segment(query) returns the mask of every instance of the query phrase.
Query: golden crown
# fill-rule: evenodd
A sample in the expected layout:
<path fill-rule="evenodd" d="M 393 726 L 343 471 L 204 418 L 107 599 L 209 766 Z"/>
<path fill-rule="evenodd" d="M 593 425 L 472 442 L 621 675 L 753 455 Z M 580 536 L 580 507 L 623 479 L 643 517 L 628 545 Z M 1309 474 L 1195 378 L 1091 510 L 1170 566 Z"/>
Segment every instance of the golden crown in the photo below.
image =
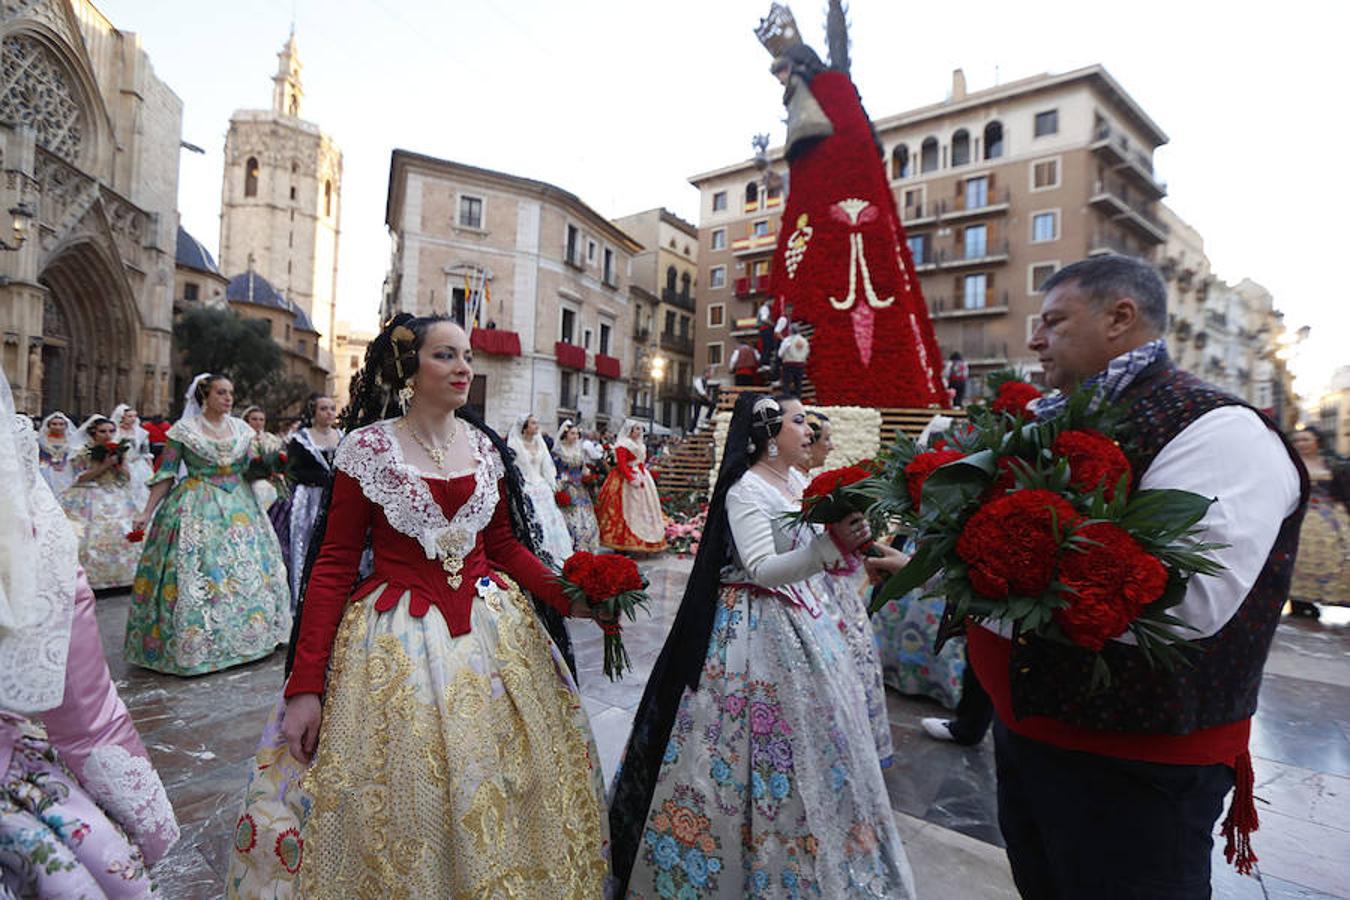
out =
<path fill-rule="evenodd" d="M 755 31 L 757 37 L 763 46 L 776 58 L 783 56 L 789 48 L 802 43 L 802 39 L 791 10 L 783 5 L 772 3 L 768 15 L 762 19 Z"/>

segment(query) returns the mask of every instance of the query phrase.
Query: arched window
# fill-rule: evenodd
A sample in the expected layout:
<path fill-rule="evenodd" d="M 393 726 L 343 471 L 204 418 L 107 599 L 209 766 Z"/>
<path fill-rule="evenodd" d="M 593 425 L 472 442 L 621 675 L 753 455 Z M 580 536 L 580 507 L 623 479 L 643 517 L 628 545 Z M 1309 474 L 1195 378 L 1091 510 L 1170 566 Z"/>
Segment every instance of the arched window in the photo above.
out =
<path fill-rule="evenodd" d="M 666 287 L 669 292 L 673 294 L 677 288 L 677 269 L 673 266 L 668 266 L 666 273 Z"/>
<path fill-rule="evenodd" d="M 753 204 L 758 202 L 758 184 L 752 181 L 748 183 L 745 188 L 745 200 L 746 204 Z"/>
<path fill-rule="evenodd" d="M 681 296 L 686 299 L 689 298 L 691 290 L 691 278 L 690 273 L 686 272 L 681 275 Z"/>
<path fill-rule="evenodd" d="M 1002 157 L 1004 153 L 1003 128 L 999 121 L 991 121 L 984 127 L 984 159 L 988 160 Z"/>
<path fill-rule="evenodd" d="M 325 181 L 324 194 L 324 216 L 332 216 L 332 181 Z"/>
<path fill-rule="evenodd" d="M 921 152 L 920 169 L 923 174 L 939 169 L 939 146 L 936 137 L 930 137 L 924 140 L 921 146 Z"/>
<path fill-rule="evenodd" d="M 956 167 L 966 165 L 970 163 L 970 135 L 966 129 L 960 129 L 953 134 L 951 144 L 951 166 Z"/>
<path fill-rule="evenodd" d="M 891 176 L 893 180 L 905 178 L 911 174 L 909 153 L 907 145 L 899 144 L 893 150 L 891 156 Z"/>
<path fill-rule="evenodd" d="M 258 192 L 258 183 L 260 170 L 258 161 L 256 157 L 249 157 L 245 165 L 244 193 L 245 197 L 256 197 Z"/>

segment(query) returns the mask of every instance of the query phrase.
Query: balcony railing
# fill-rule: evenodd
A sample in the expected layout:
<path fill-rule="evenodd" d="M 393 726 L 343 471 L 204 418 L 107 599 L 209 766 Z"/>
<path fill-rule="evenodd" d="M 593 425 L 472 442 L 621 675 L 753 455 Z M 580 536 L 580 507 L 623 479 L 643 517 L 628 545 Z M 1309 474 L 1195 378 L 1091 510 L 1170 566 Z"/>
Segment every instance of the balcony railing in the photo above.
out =
<path fill-rule="evenodd" d="M 650 338 L 650 329 L 635 323 L 633 330 L 633 336 L 635 340 L 640 343 L 646 343 Z"/>
<path fill-rule="evenodd" d="M 936 215 L 936 204 L 930 204 L 922 202 L 904 206 L 901 211 L 902 221 L 905 225 L 917 225 L 924 224 L 935 219 Z"/>
<path fill-rule="evenodd" d="M 1112 162 L 1121 170 L 1133 175 L 1145 189 L 1157 199 L 1165 195 L 1167 191 L 1167 184 L 1156 177 L 1151 156 L 1141 148 L 1132 147 L 1127 136 L 1112 129 L 1109 125 L 1102 123 L 1096 129 L 1093 134 L 1092 150 L 1105 159 Z"/>
<path fill-rule="evenodd" d="M 1008 290 L 998 291 L 987 289 L 981 297 L 973 298 L 982 301 L 979 305 L 969 306 L 970 298 L 964 295 L 952 296 L 945 295 L 931 296 L 928 299 L 930 315 L 934 318 L 959 318 L 1003 314 L 1009 311 L 1009 294 Z"/>
<path fill-rule="evenodd" d="M 756 275 L 754 276 L 747 276 L 736 279 L 734 292 L 736 297 L 744 299 L 765 293 L 769 290 L 770 275 Z"/>
<path fill-rule="evenodd" d="M 1008 358 L 1007 343 L 975 340 L 964 340 L 949 346 L 944 342 L 942 346 L 944 351 L 959 350 L 963 358 L 968 364 L 973 366 L 977 365 L 981 366 L 1006 364 Z"/>
<path fill-rule="evenodd" d="M 630 415 L 635 418 L 640 419 L 651 419 L 654 414 L 654 410 L 652 406 L 639 405 L 635 403 L 630 408 Z"/>
<path fill-rule="evenodd" d="M 972 265 L 980 265 L 1007 261 L 1009 254 L 1009 245 L 1007 241 L 999 242 L 987 242 L 983 245 L 961 246 L 949 250 L 945 249 L 938 252 L 936 262 L 939 267 L 950 268 Z"/>
<path fill-rule="evenodd" d="M 1130 256 L 1138 256 L 1138 250 L 1132 247 L 1119 236 L 1105 232 L 1098 231 L 1094 233 L 1089 243 L 1088 255 L 1093 256 L 1112 253 Z"/>
<path fill-rule="evenodd" d="M 689 311 L 695 311 L 696 308 L 694 296 L 688 293 L 671 289 L 667 287 L 662 290 L 661 297 L 662 301 Z"/>
<path fill-rule="evenodd" d="M 1166 240 L 1169 229 L 1146 208 L 1128 201 L 1128 193 L 1119 182 L 1109 179 L 1095 181 L 1090 203 L 1117 220 L 1133 226 L 1136 230 L 1152 243 L 1161 243 Z"/>
<path fill-rule="evenodd" d="M 734 255 L 744 255 L 750 253 L 755 253 L 773 249 L 777 242 L 777 233 L 770 231 L 765 234 L 756 236 L 752 235 L 732 241 L 731 248 Z"/>
<path fill-rule="evenodd" d="M 970 197 L 964 192 L 951 200 L 941 200 L 937 205 L 937 217 L 949 219 L 971 215 L 988 213 L 1007 209 L 1010 205 L 1010 190 L 1005 188 L 1000 191 L 986 191 L 983 196 Z"/>
<path fill-rule="evenodd" d="M 684 354 L 692 354 L 694 343 L 692 336 L 669 332 L 663 332 L 660 336 L 660 347 L 664 349 Z"/>

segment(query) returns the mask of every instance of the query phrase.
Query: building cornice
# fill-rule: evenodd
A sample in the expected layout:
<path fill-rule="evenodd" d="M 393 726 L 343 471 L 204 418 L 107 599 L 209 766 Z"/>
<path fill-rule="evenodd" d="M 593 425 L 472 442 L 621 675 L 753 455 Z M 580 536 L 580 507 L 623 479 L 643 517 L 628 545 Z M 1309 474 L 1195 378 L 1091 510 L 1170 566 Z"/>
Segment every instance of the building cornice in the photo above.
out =
<path fill-rule="evenodd" d="M 396 209 L 396 196 L 401 199 L 407 172 L 411 169 L 417 169 L 432 175 L 449 178 L 464 182 L 531 196 L 569 210 L 612 241 L 631 254 L 641 251 L 643 246 L 573 194 L 552 184 L 447 160 L 440 159 L 396 148 L 392 153 L 389 183 L 386 206 L 386 225 L 392 230 L 397 230 L 401 209 Z"/>

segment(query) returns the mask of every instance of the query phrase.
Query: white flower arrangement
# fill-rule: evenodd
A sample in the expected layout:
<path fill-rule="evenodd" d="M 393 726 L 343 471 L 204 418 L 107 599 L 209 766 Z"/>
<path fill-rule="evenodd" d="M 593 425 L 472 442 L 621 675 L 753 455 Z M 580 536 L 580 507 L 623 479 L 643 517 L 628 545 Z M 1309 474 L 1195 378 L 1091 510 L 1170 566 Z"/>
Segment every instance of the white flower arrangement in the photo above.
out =
<path fill-rule="evenodd" d="M 879 451 L 882 420 L 878 409 L 852 406 L 811 407 L 829 418 L 834 449 L 821 470 L 852 464 L 864 459 L 875 458 Z M 722 450 L 731 416 L 729 411 L 717 412 L 713 419 L 714 460 L 709 475 L 709 490 L 713 488 L 720 465 Z"/>

